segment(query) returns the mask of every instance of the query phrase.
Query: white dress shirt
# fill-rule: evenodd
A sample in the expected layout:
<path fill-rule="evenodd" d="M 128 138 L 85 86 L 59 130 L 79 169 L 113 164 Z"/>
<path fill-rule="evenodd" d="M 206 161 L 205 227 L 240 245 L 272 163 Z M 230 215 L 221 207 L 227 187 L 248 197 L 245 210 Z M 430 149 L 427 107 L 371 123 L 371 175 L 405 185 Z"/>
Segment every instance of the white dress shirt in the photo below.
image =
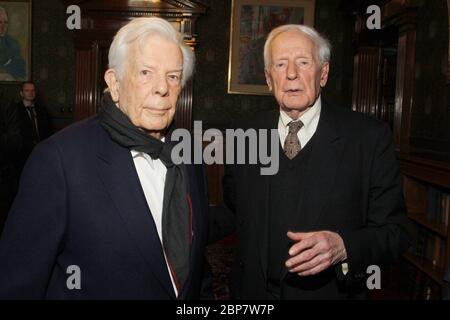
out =
<path fill-rule="evenodd" d="M 144 194 L 154 220 L 161 243 L 162 245 L 162 216 L 164 193 L 165 180 L 167 169 L 160 159 L 155 160 L 145 153 L 132 150 L 131 151 L 132 156 Z M 168 271 L 175 293 L 178 297 L 178 291 L 171 273 L 170 270 L 165 253 L 164 254 Z"/>
<path fill-rule="evenodd" d="M 278 125 L 278 129 L 281 145 L 284 148 L 284 143 L 288 133 L 289 133 L 289 128 L 288 126 L 291 121 L 296 121 L 300 120 L 304 123 L 302 127 L 297 134 L 300 142 L 301 148 L 304 148 L 310 140 L 316 131 L 319 122 L 321 110 L 321 100 L 320 95 L 313 106 L 307 111 L 298 119 L 293 119 L 288 116 L 284 111 L 280 111 L 280 115 Z"/>

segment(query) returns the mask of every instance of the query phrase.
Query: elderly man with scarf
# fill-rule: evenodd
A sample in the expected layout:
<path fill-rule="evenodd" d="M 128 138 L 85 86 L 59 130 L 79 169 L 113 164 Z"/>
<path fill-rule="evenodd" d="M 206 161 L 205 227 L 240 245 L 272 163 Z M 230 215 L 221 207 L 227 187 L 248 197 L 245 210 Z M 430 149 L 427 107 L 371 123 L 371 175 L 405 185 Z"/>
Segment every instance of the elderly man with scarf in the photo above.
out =
<path fill-rule="evenodd" d="M 102 110 L 99 115 L 71 126 L 37 146 L 23 172 L 18 194 L 10 212 L 0 243 L 0 299 L 195 299 L 201 297 L 206 233 L 205 215 L 207 206 L 203 168 L 185 164 L 175 165 L 171 160 L 170 132 L 179 93 L 193 71 L 194 57 L 192 51 L 183 42 L 181 35 L 165 20 L 158 18 L 138 18 L 123 27 L 116 35 L 109 51 L 109 68 L 104 75 L 108 88 L 104 96 Z"/>

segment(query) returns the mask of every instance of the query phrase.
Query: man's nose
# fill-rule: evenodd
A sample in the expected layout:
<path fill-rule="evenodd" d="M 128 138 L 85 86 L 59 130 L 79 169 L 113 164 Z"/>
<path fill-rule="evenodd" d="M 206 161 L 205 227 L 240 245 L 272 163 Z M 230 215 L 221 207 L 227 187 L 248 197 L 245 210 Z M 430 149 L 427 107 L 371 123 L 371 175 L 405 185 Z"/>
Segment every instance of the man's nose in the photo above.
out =
<path fill-rule="evenodd" d="M 288 63 L 287 72 L 287 78 L 290 80 L 295 80 L 298 76 L 298 72 L 295 64 L 291 62 Z"/>
<path fill-rule="evenodd" d="M 168 92 L 168 85 L 167 80 L 165 76 L 158 76 L 153 85 L 153 94 L 163 96 L 161 97 L 167 96 Z"/>

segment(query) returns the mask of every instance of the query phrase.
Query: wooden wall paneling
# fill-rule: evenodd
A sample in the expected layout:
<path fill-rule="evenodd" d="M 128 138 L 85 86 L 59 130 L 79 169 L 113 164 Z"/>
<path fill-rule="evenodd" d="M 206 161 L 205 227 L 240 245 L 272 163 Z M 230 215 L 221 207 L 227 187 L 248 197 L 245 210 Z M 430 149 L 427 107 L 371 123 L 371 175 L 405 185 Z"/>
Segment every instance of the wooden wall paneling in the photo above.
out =
<path fill-rule="evenodd" d="M 97 54 L 98 50 L 95 44 L 92 48 L 77 49 L 76 54 L 76 62 L 77 66 L 76 73 L 76 90 L 75 101 L 76 107 L 74 111 L 74 115 L 75 119 L 82 119 L 88 116 L 96 113 L 96 88 L 97 86 L 96 75 L 98 67 L 96 62 L 97 60 Z"/>
<path fill-rule="evenodd" d="M 397 57 L 397 44 L 386 47 L 380 50 L 381 54 L 380 68 L 379 83 L 379 91 L 380 91 L 378 96 L 380 100 L 381 108 L 378 118 L 383 121 L 389 124 L 390 128 L 393 129 L 394 127 L 394 121 L 393 121 L 395 110 L 395 100 Z M 396 43 L 399 41 L 397 39 Z"/>
<path fill-rule="evenodd" d="M 397 151 L 404 153 L 410 152 L 411 121 L 411 113 L 414 101 L 413 96 L 416 41 L 417 15 L 417 8 L 412 1 L 386 0 L 379 1 L 383 8 L 382 30 L 367 30 L 361 21 L 365 21 L 365 12 L 359 13 L 356 18 L 355 29 L 355 44 L 352 110 L 372 115 L 389 123 L 393 130 Z M 395 69 L 395 96 L 385 87 L 387 78 L 391 69 Z M 395 63 L 393 56 L 397 50 Z M 394 112 L 390 111 L 394 102 Z M 390 55 L 388 61 L 386 54 Z"/>
<path fill-rule="evenodd" d="M 406 59 L 404 58 L 406 54 L 406 39 L 404 36 L 399 38 L 398 46 L 397 63 L 397 71 L 398 69 L 396 80 L 395 106 L 394 121 L 394 139 L 398 147 L 402 138 L 402 130 L 405 130 L 407 128 L 402 128 L 402 124 L 406 127 L 407 122 L 401 120 L 408 120 L 407 117 L 403 117 L 403 105 L 404 107 L 403 98 L 404 87 L 405 67 Z M 406 149 L 403 140 L 403 152 Z M 403 133 L 403 137 L 405 136 Z"/>
<path fill-rule="evenodd" d="M 397 74 L 395 100 L 394 131 L 394 137 L 399 153 L 410 153 L 411 115 L 414 101 L 413 97 L 414 89 L 415 62 L 417 15 L 417 10 L 406 10 L 403 15 L 394 19 L 390 22 L 398 27 L 399 31 L 397 58 Z"/>
<path fill-rule="evenodd" d="M 378 79 L 380 71 L 379 72 L 380 64 L 380 48 L 374 47 L 360 47 L 355 55 L 354 60 L 353 93 L 352 110 L 377 116 L 380 112 L 379 93 Z"/>
<path fill-rule="evenodd" d="M 189 80 L 186 84 L 181 93 L 178 99 L 176 112 L 175 115 L 175 123 L 177 127 L 181 128 L 185 128 L 191 131 L 192 127 L 192 118 L 193 84 L 192 80 Z"/>

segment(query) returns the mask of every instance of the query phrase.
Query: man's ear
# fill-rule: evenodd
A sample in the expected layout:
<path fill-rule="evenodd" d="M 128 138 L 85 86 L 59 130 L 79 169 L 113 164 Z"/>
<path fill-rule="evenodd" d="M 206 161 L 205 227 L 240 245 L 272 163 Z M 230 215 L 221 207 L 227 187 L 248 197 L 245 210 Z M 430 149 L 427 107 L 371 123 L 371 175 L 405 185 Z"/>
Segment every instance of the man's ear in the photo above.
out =
<path fill-rule="evenodd" d="M 326 84 L 328 80 L 329 70 L 329 63 L 327 62 L 326 64 L 325 62 L 321 69 L 321 73 L 320 84 L 321 87 L 325 87 Z"/>
<path fill-rule="evenodd" d="M 272 80 L 270 74 L 267 70 L 268 69 L 264 69 L 265 74 L 266 82 L 268 86 L 270 91 L 272 91 Z"/>
<path fill-rule="evenodd" d="M 117 79 L 117 75 L 115 70 L 113 69 L 108 69 L 105 73 L 104 77 L 105 81 L 106 82 L 113 101 L 116 103 L 119 101 L 119 83 Z"/>

